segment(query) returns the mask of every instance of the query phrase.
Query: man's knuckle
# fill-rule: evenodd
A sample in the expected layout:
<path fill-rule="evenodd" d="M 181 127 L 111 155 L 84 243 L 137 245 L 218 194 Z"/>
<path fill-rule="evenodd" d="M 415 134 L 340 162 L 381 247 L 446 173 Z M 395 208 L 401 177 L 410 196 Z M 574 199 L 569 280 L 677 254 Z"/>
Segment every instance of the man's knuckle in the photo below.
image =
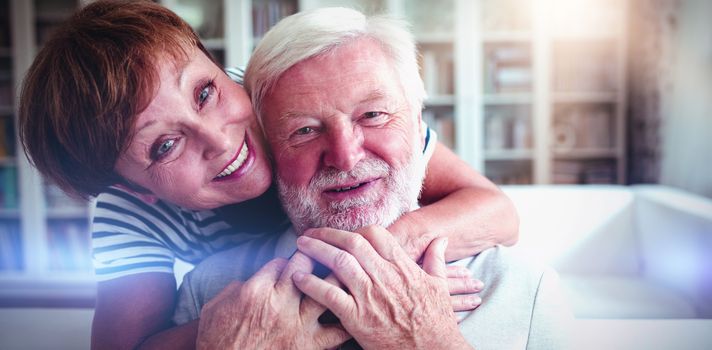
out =
<path fill-rule="evenodd" d="M 328 305 L 332 305 L 336 304 L 340 301 L 339 292 L 336 288 L 331 288 L 326 291 L 324 295 L 325 301 Z"/>
<path fill-rule="evenodd" d="M 335 255 L 334 260 L 334 267 L 337 269 L 345 268 L 350 266 L 352 264 L 353 258 L 350 254 L 345 251 L 340 251 Z"/>
<path fill-rule="evenodd" d="M 362 236 L 358 235 L 352 235 L 347 238 L 347 239 L 345 243 L 347 250 L 351 251 L 360 250 L 363 246 L 365 242 L 365 240 Z"/>

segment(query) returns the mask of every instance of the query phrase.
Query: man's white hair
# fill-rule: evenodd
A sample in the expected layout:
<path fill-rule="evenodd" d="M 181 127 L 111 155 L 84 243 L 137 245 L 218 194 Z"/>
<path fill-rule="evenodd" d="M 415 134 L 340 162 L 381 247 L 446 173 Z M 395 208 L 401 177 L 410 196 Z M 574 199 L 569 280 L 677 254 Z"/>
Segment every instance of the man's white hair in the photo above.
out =
<path fill-rule="evenodd" d="M 413 114 L 420 112 L 426 95 L 423 82 L 419 73 L 415 41 L 406 22 L 387 16 L 375 16 L 367 17 L 359 11 L 347 8 L 333 7 L 301 12 L 285 18 L 272 28 L 262 39 L 252 55 L 245 74 L 245 86 L 251 97 L 254 108 L 258 118 L 262 124 L 262 102 L 264 98 L 276 84 L 280 77 L 291 67 L 307 59 L 327 53 L 356 39 L 369 38 L 379 42 L 387 57 L 391 59 Z"/>

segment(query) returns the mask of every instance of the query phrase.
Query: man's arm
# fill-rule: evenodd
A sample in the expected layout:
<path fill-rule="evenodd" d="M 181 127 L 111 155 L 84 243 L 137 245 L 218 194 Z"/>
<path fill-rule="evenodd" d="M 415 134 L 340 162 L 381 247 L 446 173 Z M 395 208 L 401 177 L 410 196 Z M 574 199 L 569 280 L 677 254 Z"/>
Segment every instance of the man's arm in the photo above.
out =
<path fill-rule="evenodd" d="M 511 245 L 517 242 L 519 219 L 511 200 L 490 181 L 476 171 L 446 147 L 438 143 L 429 163 L 421 197 L 421 202 L 424 206 L 403 216 L 387 229 L 395 235 L 411 257 L 418 259 L 432 240 L 438 237 L 448 237 L 450 242 L 446 254 L 447 262 L 474 255 L 496 244 Z"/>

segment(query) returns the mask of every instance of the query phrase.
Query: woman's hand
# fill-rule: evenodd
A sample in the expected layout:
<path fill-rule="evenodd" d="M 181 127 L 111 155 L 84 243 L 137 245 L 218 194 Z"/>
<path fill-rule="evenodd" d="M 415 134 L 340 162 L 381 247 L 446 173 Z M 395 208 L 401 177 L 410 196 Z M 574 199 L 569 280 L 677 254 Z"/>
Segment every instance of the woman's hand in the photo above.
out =
<path fill-rule="evenodd" d="M 310 273 L 313 267 L 311 259 L 298 252 L 288 262 L 283 259 L 272 260 L 244 283 L 235 282 L 225 289 L 205 306 L 201 313 L 197 344 L 198 349 L 322 349 L 336 347 L 352 337 L 338 325 L 321 325 L 317 319 L 326 309 L 307 296 L 302 298 L 303 294 L 296 288 L 292 281 L 292 276 L 295 272 Z"/>

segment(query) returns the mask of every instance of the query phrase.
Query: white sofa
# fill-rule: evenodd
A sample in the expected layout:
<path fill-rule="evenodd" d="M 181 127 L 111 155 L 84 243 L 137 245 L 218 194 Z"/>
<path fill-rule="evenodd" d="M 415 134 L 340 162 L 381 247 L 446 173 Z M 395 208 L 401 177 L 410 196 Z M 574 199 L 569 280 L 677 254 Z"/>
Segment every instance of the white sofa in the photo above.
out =
<path fill-rule="evenodd" d="M 520 217 L 520 241 L 514 249 L 529 258 L 547 263 L 558 271 L 577 318 L 629 319 L 694 318 L 712 318 L 712 200 L 662 186 L 640 185 L 636 186 L 506 186 L 502 188 L 516 204 Z"/>

